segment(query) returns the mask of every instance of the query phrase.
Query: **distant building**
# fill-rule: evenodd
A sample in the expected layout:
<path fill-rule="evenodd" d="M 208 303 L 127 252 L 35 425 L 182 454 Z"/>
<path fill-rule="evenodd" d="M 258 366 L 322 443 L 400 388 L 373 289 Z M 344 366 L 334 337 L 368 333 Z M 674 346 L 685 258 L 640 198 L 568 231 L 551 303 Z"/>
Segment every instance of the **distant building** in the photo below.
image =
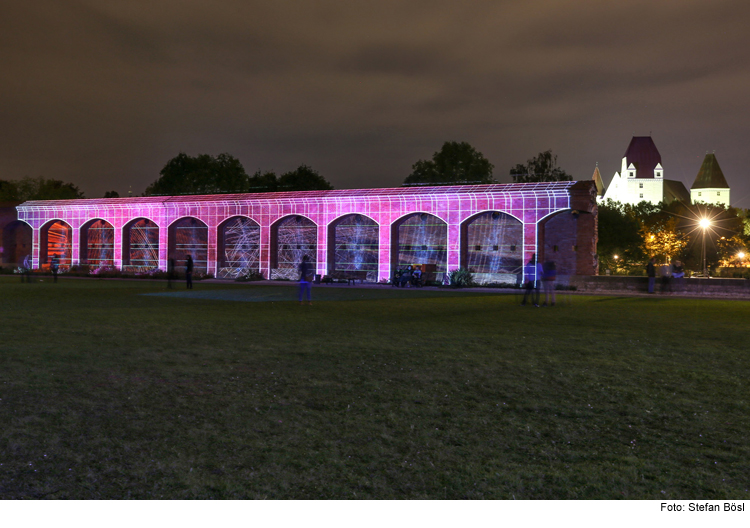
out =
<path fill-rule="evenodd" d="M 609 186 L 599 200 L 611 199 L 622 203 L 635 204 L 645 201 L 650 203 L 671 202 L 677 199 L 689 204 L 690 194 L 681 181 L 664 179 L 664 169 L 661 162 L 661 156 L 650 136 L 633 136 L 622 160 L 621 171 L 615 173 Z M 596 182 L 597 174 L 601 179 L 597 166 L 593 178 Z"/>
<path fill-rule="evenodd" d="M 596 187 L 596 193 L 597 201 L 602 201 L 605 191 L 605 187 L 604 186 L 602 177 L 598 167 L 598 162 L 593 174 L 592 179 L 595 183 Z"/>
<path fill-rule="evenodd" d="M 707 153 L 690 191 L 690 195 L 692 203 L 701 203 L 721 205 L 729 207 L 730 203 L 730 190 L 714 153 L 709 154 Z"/>

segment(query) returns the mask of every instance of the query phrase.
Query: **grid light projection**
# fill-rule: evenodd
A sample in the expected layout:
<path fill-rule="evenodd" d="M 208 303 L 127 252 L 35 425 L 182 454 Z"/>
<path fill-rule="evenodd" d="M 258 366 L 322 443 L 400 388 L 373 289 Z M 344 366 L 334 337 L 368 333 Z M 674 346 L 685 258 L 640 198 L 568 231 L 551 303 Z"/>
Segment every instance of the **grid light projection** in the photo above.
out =
<path fill-rule="evenodd" d="M 109 267 L 114 265 L 114 230 L 111 224 L 103 220 L 95 220 L 86 224 L 85 228 L 81 232 L 81 246 L 86 248 L 81 262 L 95 268 Z"/>
<path fill-rule="evenodd" d="M 519 273 L 523 265 L 521 248 L 523 241 L 523 226 L 521 222 L 507 214 L 496 212 L 486 212 L 475 217 L 467 226 L 467 262 L 468 268 L 473 270 L 475 274 L 485 275 L 502 274 L 515 275 Z"/>
<path fill-rule="evenodd" d="M 109 265 L 131 271 L 166 270 L 169 258 L 175 258 L 177 267 L 183 266 L 188 253 L 193 257 L 196 272 L 206 272 L 222 278 L 234 278 L 254 271 L 268 278 L 297 279 L 297 266 L 306 254 L 317 274 L 324 275 L 339 271 L 366 271 L 368 281 L 389 279 L 397 268 L 408 265 L 423 265 L 435 270 L 439 279 L 452 270 L 463 266 L 487 280 L 505 280 L 507 275 L 519 273 L 524 263 L 537 251 L 539 222 L 553 216 L 571 212 L 571 189 L 576 182 L 475 185 L 191 196 L 42 201 L 28 201 L 17 207 L 18 218 L 31 228 L 33 266 L 48 266 L 52 253 L 59 255 L 61 266 L 84 264 L 94 267 Z"/>
<path fill-rule="evenodd" d="M 334 262 L 333 269 L 338 272 L 363 271 L 367 273 L 367 280 L 373 282 L 377 281 L 378 261 L 378 226 L 376 222 L 365 216 L 358 214 L 352 214 L 344 217 L 335 223 L 334 230 Z"/>
<path fill-rule="evenodd" d="M 220 263 L 217 278 L 234 279 L 252 273 L 260 273 L 260 225 L 248 218 L 236 217 L 230 219 L 223 223 L 219 231 L 222 235 L 219 250 Z"/>
<path fill-rule="evenodd" d="M 208 229 L 205 224 L 194 218 L 184 218 L 174 223 L 172 227 L 174 235 L 170 237 L 170 241 L 174 239 L 174 247 L 169 251 L 175 260 L 175 268 L 179 271 L 186 271 L 187 255 L 191 255 L 193 259 L 194 272 L 199 273 L 206 273 L 208 262 Z"/>
<path fill-rule="evenodd" d="M 398 256 L 397 267 L 402 268 L 409 266 L 421 265 L 434 266 L 437 273 L 446 273 L 447 224 L 435 216 L 424 213 L 417 213 L 410 216 L 399 225 L 397 241 L 398 249 Z"/>
<path fill-rule="evenodd" d="M 316 264 L 317 242 L 317 227 L 314 222 L 300 215 L 295 215 L 281 220 L 276 227 L 277 244 L 275 245 L 276 261 L 277 265 L 271 272 L 271 279 L 285 279 L 294 280 L 299 278 L 298 267 L 304 256 L 308 257 L 310 265 L 314 269 Z"/>
<path fill-rule="evenodd" d="M 153 222 L 146 219 L 138 219 L 129 227 L 129 252 L 127 258 L 128 264 L 122 268 L 132 271 L 149 271 L 159 267 L 159 227 Z"/>

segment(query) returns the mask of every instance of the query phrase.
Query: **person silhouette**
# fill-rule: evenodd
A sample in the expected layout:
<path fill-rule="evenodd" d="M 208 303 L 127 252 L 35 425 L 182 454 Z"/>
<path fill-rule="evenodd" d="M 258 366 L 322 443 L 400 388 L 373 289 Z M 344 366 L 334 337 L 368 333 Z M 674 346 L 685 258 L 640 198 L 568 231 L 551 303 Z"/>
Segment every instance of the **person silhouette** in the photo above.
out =
<path fill-rule="evenodd" d="M 57 254 L 53 254 L 51 260 L 51 269 L 53 276 L 53 282 L 56 283 L 59 269 L 59 259 Z"/>
<path fill-rule="evenodd" d="M 303 294 L 306 294 L 307 303 L 312 306 L 311 297 L 311 286 L 310 282 L 311 268 L 309 261 L 309 257 L 304 254 L 298 268 L 300 274 L 299 283 L 299 303 L 303 305 Z"/>
<path fill-rule="evenodd" d="M 175 261 L 174 257 L 169 257 L 168 262 L 167 272 L 168 284 L 168 288 L 172 290 L 172 281 L 174 280 L 175 270 Z"/>
<path fill-rule="evenodd" d="M 193 287 L 192 281 L 193 269 L 194 266 L 192 256 L 188 253 L 186 261 L 186 283 L 187 289 L 192 289 Z"/>
<path fill-rule="evenodd" d="M 555 306 L 555 282 L 557 274 L 555 261 L 549 260 L 543 264 L 543 272 L 542 283 L 545 296 L 545 300 L 542 306 Z"/>
<path fill-rule="evenodd" d="M 536 254 L 534 253 L 524 268 L 524 274 L 526 279 L 524 296 L 521 305 L 524 306 L 530 297 L 534 307 L 539 307 L 539 283 L 543 276 L 543 269 L 541 264 L 537 262 Z"/>

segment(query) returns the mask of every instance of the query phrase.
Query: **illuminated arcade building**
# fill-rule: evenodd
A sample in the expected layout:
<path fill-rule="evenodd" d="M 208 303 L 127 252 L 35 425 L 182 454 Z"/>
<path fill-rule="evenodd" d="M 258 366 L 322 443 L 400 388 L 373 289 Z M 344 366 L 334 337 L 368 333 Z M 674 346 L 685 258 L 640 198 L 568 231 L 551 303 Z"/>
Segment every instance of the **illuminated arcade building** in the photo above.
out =
<path fill-rule="evenodd" d="M 515 282 L 524 264 L 537 252 L 541 259 L 555 259 L 560 275 L 596 275 L 596 189 L 592 182 L 559 182 L 551 183 L 477 185 L 188 196 L 44 201 L 28 201 L 16 207 L 18 220 L 5 225 L 3 237 L 28 238 L 34 268 L 45 267 L 54 254 L 62 265 L 110 266 L 128 271 L 166 270 L 170 255 L 180 268 L 191 253 L 197 270 L 221 278 L 232 278 L 255 271 L 270 279 L 297 279 L 297 265 L 306 254 L 320 276 L 339 271 L 365 271 L 370 282 L 391 278 L 394 269 L 417 264 L 433 269 L 438 280 L 447 272 L 462 266 L 472 271 L 479 282 Z M 16 243 L 13 258 L 22 258 Z"/>

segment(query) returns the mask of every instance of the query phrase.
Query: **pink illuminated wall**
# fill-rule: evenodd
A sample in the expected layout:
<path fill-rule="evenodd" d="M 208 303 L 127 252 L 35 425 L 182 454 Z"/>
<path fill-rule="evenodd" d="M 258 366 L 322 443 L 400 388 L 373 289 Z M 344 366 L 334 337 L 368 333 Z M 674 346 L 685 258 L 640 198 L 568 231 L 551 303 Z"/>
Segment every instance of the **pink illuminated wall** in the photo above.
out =
<path fill-rule="evenodd" d="M 377 225 L 376 244 L 369 244 L 377 251 L 377 279 L 390 278 L 396 257 L 392 245 L 393 233 L 415 213 L 431 215 L 445 223 L 444 251 L 447 271 L 464 265 L 466 240 L 462 240 L 462 225 L 483 212 L 500 212 L 521 223 L 519 256 L 525 263 L 537 250 L 537 223 L 546 217 L 571 208 L 571 189 L 576 182 L 423 187 L 246 194 L 47 201 L 28 201 L 17 207 L 18 218 L 33 228 L 33 267 L 41 266 L 50 243 L 49 232 L 57 236 L 61 226 L 69 226 L 69 238 L 64 247 L 73 265 L 86 262 L 87 237 L 81 233 L 95 220 L 104 220 L 96 225 L 112 225 L 111 259 L 117 268 L 130 263 L 133 244 L 145 244 L 132 226 L 151 225 L 156 227 L 148 249 L 153 255 L 152 263 L 165 271 L 170 251 L 188 246 L 182 238 L 171 240 L 204 226 L 205 242 L 200 242 L 201 260 L 205 259 L 206 270 L 215 275 L 234 258 L 218 254 L 218 250 L 236 250 L 237 246 L 222 229 L 226 226 L 239 226 L 237 219 L 249 219 L 242 225 L 255 226 L 252 263 L 266 278 L 288 264 L 289 255 L 312 250 L 317 273 L 326 275 L 336 258 L 330 254 L 336 247 L 332 233 L 343 232 L 335 227 L 348 215 L 361 215 Z M 306 239 L 297 241 L 290 225 Z M 280 237 L 288 242 L 282 249 Z"/>

